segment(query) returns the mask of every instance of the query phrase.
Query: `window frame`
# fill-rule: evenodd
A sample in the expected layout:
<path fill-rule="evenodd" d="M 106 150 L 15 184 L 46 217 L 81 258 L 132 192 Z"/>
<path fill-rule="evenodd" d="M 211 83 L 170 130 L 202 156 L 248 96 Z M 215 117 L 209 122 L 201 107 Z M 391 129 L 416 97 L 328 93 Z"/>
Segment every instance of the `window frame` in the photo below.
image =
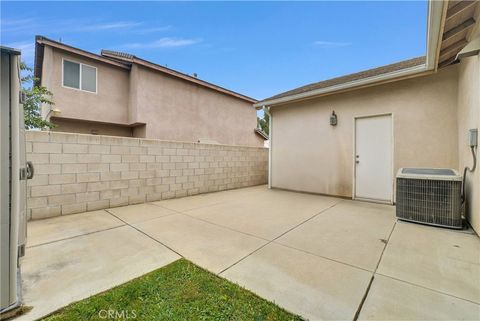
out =
<path fill-rule="evenodd" d="M 64 88 L 81 91 L 84 92 L 97 94 L 98 92 L 98 71 L 97 67 L 90 65 L 77 61 L 70 59 L 62 57 L 62 71 L 61 84 L 63 88 Z M 79 88 L 72 87 L 64 85 L 64 63 L 65 61 L 77 64 L 79 65 Z M 95 91 L 91 91 L 82 89 L 82 65 L 84 65 L 91 68 L 94 68 L 95 72 Z"/>

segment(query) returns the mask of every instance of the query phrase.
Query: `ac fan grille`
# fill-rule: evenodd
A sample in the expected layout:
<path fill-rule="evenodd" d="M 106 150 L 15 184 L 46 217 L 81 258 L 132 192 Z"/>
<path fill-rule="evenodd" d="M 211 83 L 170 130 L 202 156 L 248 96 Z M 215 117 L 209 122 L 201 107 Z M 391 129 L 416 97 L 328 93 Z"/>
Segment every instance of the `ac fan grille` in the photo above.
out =
<path fill-rule="evenodd" d="M 436 225 L 458 228 L 462 228 L 461 205 L 461 181 L 450 181 L 419 179 L 397 178 L 397 182 L 396 213 L 398 218 L 406 220 L 419 222 Z"/>

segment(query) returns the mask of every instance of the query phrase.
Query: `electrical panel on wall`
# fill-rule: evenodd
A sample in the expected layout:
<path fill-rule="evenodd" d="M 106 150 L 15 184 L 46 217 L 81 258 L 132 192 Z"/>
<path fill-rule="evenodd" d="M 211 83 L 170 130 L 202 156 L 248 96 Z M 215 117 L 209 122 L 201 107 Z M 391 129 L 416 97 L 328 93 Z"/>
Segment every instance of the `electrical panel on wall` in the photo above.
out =
<path fill-rule="evenodd" d="M 469 146 L 474 147 L 478 146 L 478 129 L 476 128 L 474 129 L 470 129 L 469 132 Z"/>

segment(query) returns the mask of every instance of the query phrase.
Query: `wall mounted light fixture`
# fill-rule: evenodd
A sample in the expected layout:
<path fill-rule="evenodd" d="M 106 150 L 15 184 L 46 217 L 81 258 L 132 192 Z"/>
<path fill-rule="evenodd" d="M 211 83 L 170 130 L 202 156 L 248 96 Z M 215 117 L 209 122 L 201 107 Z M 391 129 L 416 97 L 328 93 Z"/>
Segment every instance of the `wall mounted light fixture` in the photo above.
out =
<path fill-rule="evenodd" d="M 335 111 L 332 111 L 332 113 L 330 117 L 330 125 L 332 126 L 336 126 L 337 124 L 337 114 L 336 116 Z"/>

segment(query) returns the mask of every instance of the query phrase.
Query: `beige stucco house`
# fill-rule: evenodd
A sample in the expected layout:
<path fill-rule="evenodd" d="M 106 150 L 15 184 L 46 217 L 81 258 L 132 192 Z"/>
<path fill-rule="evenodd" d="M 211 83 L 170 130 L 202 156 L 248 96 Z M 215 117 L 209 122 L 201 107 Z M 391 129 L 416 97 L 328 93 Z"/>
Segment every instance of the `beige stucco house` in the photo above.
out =
<path fill-rule="evenodd" d="M 56 126 L 53 130 L 57 131 L 135 137 L 192 142 L 206 142 L 237 145 L 263 146 L 264 138 L 256 129 L 257 124 L 256 111 L 251 105 L 257 100 L 199 79 L 139 58 L 133 55 L 105 50 L 99 55 L 48 39 L 42 36 L 36 36 L 35 75 L 40 83 L 53 93 L 54 107 L 45 105 L 42 111 L 43 116 L 49 118 Z"/>
<path fill-rule="evenodd" d="M 270 166 L 269 183 L 271 187 L 339 196 L 358 199 L 366 198 L 391 203 L 395 202 L 395 173 L 401 167 L 424 167 L 453 168 L 462 173 L 465 166 L 472 166 L 473 159 L 468 141 L 469 130 L 480 127 L 480 58 L 478 54 L 480 31 L 478 20 L 480 7 L 479 2 L 461 1 L 447 2 L 429 1 L 427 52 L 426 56 L 301 87 L 272 97 L 256 103 L 256 107 L 270 113 Z M 467 175 L 468 219 L 476 231 L 480 234 L 480 168 Z M 461 50 L 461 58 L 456 57 Z"/>

